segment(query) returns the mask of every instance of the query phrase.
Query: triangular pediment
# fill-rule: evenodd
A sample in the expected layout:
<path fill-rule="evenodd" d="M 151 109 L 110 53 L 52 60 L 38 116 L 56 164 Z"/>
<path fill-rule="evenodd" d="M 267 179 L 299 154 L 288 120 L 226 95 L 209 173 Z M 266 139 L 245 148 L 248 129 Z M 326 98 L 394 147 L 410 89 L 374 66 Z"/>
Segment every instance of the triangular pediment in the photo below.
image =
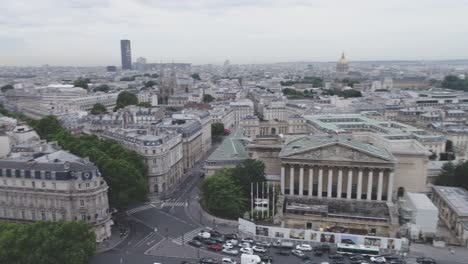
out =
<path fill-rule="evenodd" d="M 304 149 L 290 153 L 287 155 L 282 155 L 281 158 L 295 159 L 318 160 L 348 161 L 369 162 L 392 162 L 392 159 L 377 156 L 360 149 L 354 148 L 350 146 L 342 145 L 337 143 L 325 146 L 315 147 L 317 148 Z"/>

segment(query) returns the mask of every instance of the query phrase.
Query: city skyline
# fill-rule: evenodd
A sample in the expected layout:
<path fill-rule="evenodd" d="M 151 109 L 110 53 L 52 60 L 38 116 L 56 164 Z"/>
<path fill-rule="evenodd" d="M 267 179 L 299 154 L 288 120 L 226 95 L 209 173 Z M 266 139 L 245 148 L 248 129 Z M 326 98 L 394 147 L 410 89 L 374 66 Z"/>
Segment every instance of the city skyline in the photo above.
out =
<path fill-rule="evenodd" d="M 380 60 L 437 60 L 464 59 L 468 53 L 467 22 L 462 15 L 468 10 L 468 1 L 394 1 L 387 3 L 366 0 L 349 2 L 336 0 L 328 1 L 286 0 L 260 1 L 218 1 L 206 0 L 173 2 L 140 0 L 127 1 L 119 0 L 77 0 L 64 2 L 55 0 L 46 0 L 35 2 L 27 0 L 18 0 L 1 4 L 5 11 L 0 17 L 0 57 L 2 66 L 49 65 L 93 66 L 104 65 L 120 65 L 119 46 L 117 42 L 121 39 L 130 39 L 133 43 L 132 51 L 134 58 L 145 57 L 151 62 L 190 62 L 196 64 L 220 64 L 228 58 L 234 64 L 252 64 L 300 61 L 336 61 L 343 50 L 351 61 Z"/>

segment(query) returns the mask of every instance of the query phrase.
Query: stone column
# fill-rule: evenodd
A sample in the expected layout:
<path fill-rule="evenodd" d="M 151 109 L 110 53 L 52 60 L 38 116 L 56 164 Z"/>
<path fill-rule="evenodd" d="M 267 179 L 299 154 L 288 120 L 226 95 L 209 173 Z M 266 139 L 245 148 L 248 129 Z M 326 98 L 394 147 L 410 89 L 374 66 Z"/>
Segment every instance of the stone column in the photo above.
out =
<path fill-rule="evenodd" d="M 347 192 L 346 197 L 347 199 L 351 199 L 352 189 L 352 184 L 353 172 L 353 168 L 349 168 L 348 174 L 347 185 Z"/>
<path fill-rule="evenodd" d="M 379 171 L 378 181 L 378 185 L 377 189 L 378 187 L 377 194 L 377 200 L 380 201 L 382 200 L 382 196 L 383 182 L 383 175 L 384 171 L 382 170 Z"/>
<path fill-rule="evenodd" d="M 360 200 L 362 196 L 362 184 L 363 172 L 362 168 L 359 168 L 358 175 L 357 193 L 357 199 Z"/>
<path fill-rule="evenodd" d="M 322 193 L 323 177 L 323 168 L 321 167 L 319 167 L 319 171 L 318 186 L 318 197 L 322 197 Z"/>
<path fill-rule="evenodd" d="M 393 189 L 394 176 L 394 172 L 392 171 L 389 172 L 389 173 L 387 185 L 387 201 L 392 201 Z"/>
<path fill-rule="evenodd" d="M 338 175 L 337 192 L 337 198 L 341 198 L 342 190 L 342 183 L 343 179 L 342 175 L 343 173 L 342 168 L 339 168 Z"/>
<path fill-rule="evenodd" d="M 371 169 L 369 172 L 368 176 L 368 180 L 367 191 L 366 198 L 367 200 L 371 200 L 372 196 L 372 191 L 373 179 L 374 169 Z"/>
<path fill-rule="evenodd" d="M 309 182 L 308 191 L 308 196 L 311 197 L 312 197 L 313 193 L 313 182 L 314 178 L 313 173 L 313 167 L 310 167 L 309 170 L 309 179 L 308 184 Z"/>
<path fill-rule="evenodd" d="M 303 190 L 304 174 L 304 170 L 303 165 L 300 165 L 299 180 L 299 195 L 302 196 L 303 196 Z"/>
<path fill-rule="evenodd" d="M 294 165 L 291 164 L 290 167 L 290 195 L 294 195 L 294 179 L 295 181 L 294 176 Z"/>
<path fill-rule="evenodd" d="M 327 197 L 330 198 L 332 197 L 332 190 L 333 176 L 333 172 L 332 167 L 328 167 L 328 178 L 327 193 Z"/>
<path fill-rule="evenodd" d="M 281 191 L 284 196 L 285 193 L 285 168 L 283 163 L 281 166 Z"/>

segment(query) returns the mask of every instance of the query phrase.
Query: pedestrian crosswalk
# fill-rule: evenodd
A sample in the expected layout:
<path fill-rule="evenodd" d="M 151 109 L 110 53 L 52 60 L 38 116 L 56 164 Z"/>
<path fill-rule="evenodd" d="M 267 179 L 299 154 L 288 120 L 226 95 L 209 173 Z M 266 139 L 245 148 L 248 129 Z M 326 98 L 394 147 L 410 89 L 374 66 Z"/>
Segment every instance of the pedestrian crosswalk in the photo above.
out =
<path fill-rule="evenodd" d="M 161 204 L 161 207 L 181 207 L 188 206 L 188 203 L 186 202 L 166 202 Z"/>
<path fill-rule="evenodd" d="M 127 215 L 129 215 L 139 212 L 150 209 L 150 208 L 154 208 L 154 205 L 150 204 L 146 204 L 146 205 L 141 206 L 127 210 Z"/>
<path fill-rule="evenodd" d="M 184 243 L 186 243 L 189 241 L 190 241 L 200 233 L 203 229 L 204 228 L 200 227 L 193 230 L 183 234 L 183 236 L 178 237 L 172 241 L 175 243 L 181 245 Z"/>

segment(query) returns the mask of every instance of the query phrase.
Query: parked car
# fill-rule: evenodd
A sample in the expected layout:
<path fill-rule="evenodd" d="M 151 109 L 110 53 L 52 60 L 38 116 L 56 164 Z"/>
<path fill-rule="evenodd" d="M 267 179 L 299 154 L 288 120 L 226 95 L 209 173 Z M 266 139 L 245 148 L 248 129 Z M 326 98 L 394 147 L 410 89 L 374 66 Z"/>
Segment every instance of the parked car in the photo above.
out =
<path fill-rule="evenodd" d="M 312 250 L 317 251 L 321 251 L 325 253 L 329 253 L 330 251 L 330 246 L 328 245 L 321 245 L 314 247 L 314 249 Z"/>
<path fill-rule="evenodd" d="M 212 239 L 218 242 L 219 243 L 224 243 L 225 241 L 224 237 L 220 236 L 214 236 L 212 235 L 211 239 Z"/>
<path fill-rule="evenodd" d="M 250 254 L 252 255 L 253 253 L 253 249 L 248 247 L 244 247 L 246 248 L 241 248 L 239 251 L 246 254 Z"/>
<path fill-rule="evenodd" d="M 292 254 L 300 258 L 304 258 L 305 256 L 305 255 L 301 250 L 295 249 L 291 251 Z"/>
<path fill-rule="evenodd" d="M 238 255 L 239 253 L 240 252 L 236 249 L 224 248 L 222 251 L 223 253 L 231 255 Z"/>
<path fill-rule="evenodd" d="M 272 263 L 273 261 L 273 257 L 270 255 L 263 254 L 265 255 L 260 255 L 260 257 L 262 261 L 262 262 L 267 263 Z"/>
<path fill-rule="evenodd" d="M 290 254 L 290 250 L 279 250 L 275 252 L 277 253 L 276 254 L 285 256 L 289 256 Z"/>
<path fill-rule="evenodd" d="M 253 246 L 252 249 L 256 252 L 262 253 L 266 253 L 267 251 L 264 247 L 258 246 Z"/>
<path fill-rule="evenodd" d="M 358 254 L 354 255 L 352 255 L 348 258 L 351 260 L 362 261 L 366 260 L 366 257 L 362 255 Z"/>
<path fill-rule="evenodd" d="M 309 260 L 305 260 L 301 263 L 304 264 L 316 264 L 316 262 Z"/>
<path fill-rule="evenodd" d="M 303 251 L 312 251 L 312 249 L 311 245 L 305 244 L 299 244 L 301 245 L 297 245 L 296 248 L 297 249 Z"/>
<path fill-rule="evenodd" d="M 193 246 L 196 247 L 201 247 L 202 245 L 202 243 L 200 241 L 196 240 L 192 240 L 188 242 L 188 244 Z"/>
<path fill-rule="evenodd" d="M 192 239 L 194 240 L 201 241 L 205 240 L 203 238 L 199 236 L 196 236 Z"/>
<path fill-rule="evenodd" d="M 223 247 L 222 246 L 217 244 L 212 244 L 214 245 L 210 245 L 206 248 L 213 251 L 222 251 L 223 249 Z"/>
<path fill-rule="evenodd" d="M 238 245 L 238 246 L 242 248 L 250 248 L 251 246 L 251 244 L 247 242 L 243 242 Z"/>
<path fill-rule="evenodd" d="M 238 238 L 236 234 L 225 234 L 224 237 L 229 240 L 233 239 L 237 240 Z"/>
<path fill-rule="evenodd" d="M 181 264 L 197 264 L 197 262 L 191 261 L 182 261 Z"/>
<path fill-rule="evenodd" d="M 211 245 L 218 244 L 218 242 L 212 239 L 205 239 L 204 238 L 203 243 L 207 245 Z"/>
<path fill-rule="evenodd" d="M 222 258 L 222 264 L 236 264 L 238 263 L 230 258 Z"/>
<path fill-rule="evenodd" d="M 252 244 L 254 243 L 254 240 L 251 238 L 244 238 L 240 241 L 245 242 Z"/>
<path fill-rule="evenodd" d="M 223 246 L 223 248 L 228 249 L 233 249 L 234 247 L 235 246 L 230 243 L 225 243 Z"/>
<path fill-rule="evenodd" d="M 329 259 L 333 260 L 337 260 L 341 261 L 345 258 L 341 255 L 336 254 L 334 255 L 329 255 Z"/>
<path fill-rule="evenodd" d="M 199 260 L 199 263 L 202 264 L 216 264 L 218 263 L 215 259 L 211 258 L 203 258 Z"/>
<path fill-rule="evenodd" d="M 211 234 L 209 232 L 203 231 L 199 233 L 198 236 L 204 238 L 204 239 L 208 239 L 211 238 Z"/>
<path fill-rule="evenodd" d="M 386 263 L 386 260 L 384 256 L 375 256 L 377 257 L 372 257 L 370 258 L 371 262 L 376 263 Z"/>
<path fill-rule="evenodd" d="M 271 247 L 271 243 L 267 241 L 257 241 L 255 244 L 259 246 L 266 247 Z"/>
<path fill-rule="evenodd" d="M 417 263 L 422 264 L 436 264 L 436 261 L 434 259 L 427 257 L 421 257 L 416 259 Z"/>
<path fill-rule="evenodd" d="M 211 236 L 220 237 L 218 236 L 223 236 L 223 234 L 219 232 L 214 230 L 210 230 L 209 232 Z"/>
<path fill-rule="evenodd" d="M 230 243 L 235 246 L 237 246 L 239 243 L 240 242 L 236 239 L 230 239 L 226 241 L 226 243 Z"/>
<path fill-rule="evenodd" d="M 314 254 L 314 256 L 321 257 L 323 254 L 323 252 L 321 251 L 315 251 Z"/>

